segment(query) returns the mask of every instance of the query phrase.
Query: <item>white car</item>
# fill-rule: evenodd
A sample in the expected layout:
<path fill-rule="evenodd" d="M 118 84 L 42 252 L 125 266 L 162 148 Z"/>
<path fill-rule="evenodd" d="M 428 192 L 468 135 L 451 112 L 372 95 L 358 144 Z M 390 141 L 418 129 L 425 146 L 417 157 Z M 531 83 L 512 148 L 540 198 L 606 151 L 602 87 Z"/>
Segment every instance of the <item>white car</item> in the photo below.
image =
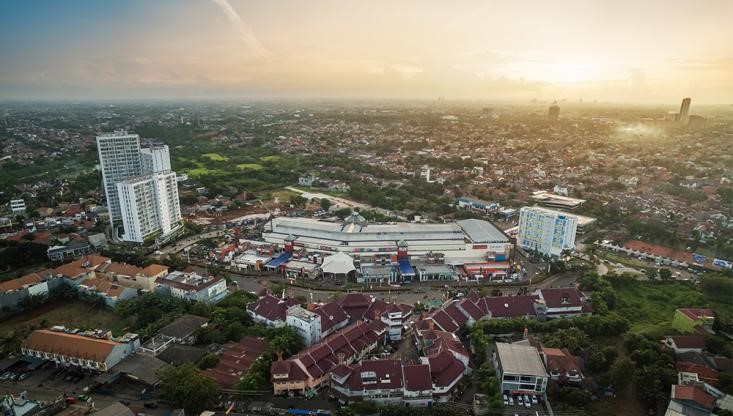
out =
<path fill-rule="evenodd" d="M 538 401 L 537 396 L 533 395 L 532 397 L 531 395 L 531 400 L 533 405 L 537 405 L 538 403 Z"/>
<path fill-rule="evenodd" d="M 517 396 L 517 403 L 519 406 L 523 406 L 524 405 L 522 396 L 520 395 L 521 396 Z"/>
<path fill-rule="evenodd" d="M 525 406 L 529 408 L 530 406 L 531 408 L 532 404 L 528 396 L 525 393 L 524 398 L 524 400 Z"/>
<path fill-rule="evenodd" d="M 507 395 L 505 395 L 507 394 L 503 395 L 503 402 L 505 406 L 509 403 Z"/>
<path fill-rule="evenodd" d="M 514 400 L 512 396 L 510 396 L 508 397 L 509 403 L 510 406 L 514 406 Z"/>

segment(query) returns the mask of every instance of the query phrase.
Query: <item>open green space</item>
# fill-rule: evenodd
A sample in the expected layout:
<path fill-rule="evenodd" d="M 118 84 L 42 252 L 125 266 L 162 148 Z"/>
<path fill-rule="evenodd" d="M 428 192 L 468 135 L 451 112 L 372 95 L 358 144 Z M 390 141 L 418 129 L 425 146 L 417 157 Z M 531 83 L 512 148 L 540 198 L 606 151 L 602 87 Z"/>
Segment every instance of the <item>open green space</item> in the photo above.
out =
<path fill-rule="evenodd" d="M 230 159 L 229 158 L 218 153 L 206 153 L 201 155 L 206 158 L 207 158 L 212 161 L 227 161 Z"/>
<path fill-rule="evenodd" d="M 122 319 L 111 310 L 96 308 L 81 301 L 59 301 L 39 306 L 31 311 L 27 311 L 0 321 L 0 337 L 11 333 L 56 325 L 61 325 L 71 328 L 94 329 L 110 329 L 116 335 L 123 333 L 128 325 L 127 320 Z"/>
<path fill-rule="evenodd" d="M 654 263 L 638 259 L 610 253 L 606 252 L 601 252 L 603 253 L 599 253 L 599 256 L 615 263 L 619 263 L 630 267 L 637 268 L 643 268 L 654 267 Z"/>
<path fill-rule="evenodd" d="M 240 170 L 262 170 L 263 166 L 259 164 L 253 163 L 241 163 L 236 165 L 237 169 Z"/>
<path fill-rule="evenodd" d="M 266 156 L 260 157 L 260 160 L 267 162 L 276 162 L 282 159 L 281 158 L 281 157 L 277 155 L 270 155 Z"/>

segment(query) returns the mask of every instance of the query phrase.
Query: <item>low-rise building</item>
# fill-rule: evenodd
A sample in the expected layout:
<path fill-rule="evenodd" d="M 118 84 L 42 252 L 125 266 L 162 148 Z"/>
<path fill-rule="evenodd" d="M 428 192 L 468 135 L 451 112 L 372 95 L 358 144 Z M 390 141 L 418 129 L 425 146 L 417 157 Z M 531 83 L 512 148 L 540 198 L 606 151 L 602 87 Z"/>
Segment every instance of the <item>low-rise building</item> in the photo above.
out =
<path fill-rule="evenodd" d="M 299 303 L 296 299 L 284 297 L 278 298 L 270 294 L 266 294 L 258 299 L 258 300 L 247 305 L 247 311 L 254 321 L 262 323 L 268 326 L 281 327 L 286 325 L 288 307 L 289 308 Z"/>
<path fill-rule="evenodd" d="M 677 354 L 689 352 L 694 352 L 701 353 L 705 347 L 705 339 L 703 336 L 695 335 L 691 335 L 687 336 L 667 336 L 664 341 L 665 345 L 671 349 Z"/>
<path fill-rule="evenodd" d="M 26 339 L 21 346 L 21 352 L 24 356 L 53 361 L 59 366 L 71 366 L 103 372 L 107 371 L 126 357 L 134 353 L 141 346 L 137 334 L 127 334 L 120 338 L 112 338 L 110 331 L 88 331 L 68 330 L 62 327 L 55 327 L 51 329 L 34 330 Z"/>
<path fill-rule="evenodd" d="M 286 322 L 287 326 L 294 328 L 303 341 L 306 347 L 310 346 L 321 340 L 322 336 L 321 329 L 321 316 L 317 313 L 305 309 L 296 304 L 287 309 L 286 318 Z"/>
<path fill-rule="evenodd" d="M 567 384 L 580 384 L 584 377 L 582 372 L 583 368 L 583 360 L 579 357 L 571 354 L 567 348 L 561 348 L 563 349 L 544 347 L 543 345 L 541 353 L 546 368 L 549 372 L 550 378 L 559 382 Z"/>
<path fill-rule="evenodd" d="M 493 358 L 494 365 L 501 383 L 501 389 L 504 394 L 541 394 L 545 392 L 549 377 L 543 363 L 538 350 L 532 346 L 496 342 Z"/>
<path fill-rule="evenodd" d="M 64 245 L 56 245 L 48 248 L 47 253 L 49 260 L 56 262 L 60 262 L 68 259 L 80 257 L 86 255 L 91 254 L 92 248 L 88 242 L 83 240 L 73 240 Z"/>
<path fill-rule="evenodd" d="M 212 304 L 217 303 L 226 297 L 227 293 L 226 281 L 222 278 L 210 276 L 207 277 L 201 276 L 193 272 L 188 273 L 179 271 L 176 271 L 161 277 L 156 280 L 157 287 L 156 288 L 175 297 Z"/>
<path fill-rule="evenodd" d="M 349 364 L 359 361 L 367 354 L 375 350 L 381 344 L 386 342 L 387 328 L 381 321 L 357 321 L 327 338 L 305 349 L 295 356 L 285 360 L 279 355 L 278 360 L 273 362 L 271 366 L 271 378 L 274 394 L 279 395 L 301 395 L 312 394 L 327 383 L 330 371 L 340 364 Z"/>
<path fill-rule="evenodd" d="M 687 308 L 676 309 L 672 323 L 672 327 L 681 333 L 701 333 L 712 332 L 712 328 L 715 317 L 715 312 L 711 309 Z"/>
<path fill-rule="evenodd" d="M 92 277 L 86 279 L 78 285 L 79 289 L 91 294 L 95 294 L 102 297 L 106 305 L 110 307 L 115 307 L 118 301 L 137 297 L 138 293 L 138 289 L 120 284 L 111 282 L 105 279 L 97 277 Z"/>

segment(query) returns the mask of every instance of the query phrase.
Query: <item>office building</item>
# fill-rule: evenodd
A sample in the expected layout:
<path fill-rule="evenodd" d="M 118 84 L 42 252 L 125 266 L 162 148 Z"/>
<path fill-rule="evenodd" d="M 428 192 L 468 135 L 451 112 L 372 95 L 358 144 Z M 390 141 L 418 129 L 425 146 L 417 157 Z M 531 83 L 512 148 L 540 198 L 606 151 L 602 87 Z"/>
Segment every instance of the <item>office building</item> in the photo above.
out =
<path fill-rule="evenodd" d="M 98 152 L 104 187 L 112 227 L 122 225 L 122 215 L 118 195 L 117 183 L 142 174 L 140 152 L 139 136 L 135 134 L 129 134 L 123 130 L 119 130 L 112 133 L 104 133 L 97 137 Z"/>
<path fill-rule="evenodd" d="M 691 98 L 683 98 L 682 103 L 680 109 L 678 120 L 683 125 L 684 125 L 688 124 L 689 120 L 689 113 L 691 102 Z"/>
<path fill-rule="evenodd" d="M 551 120 L 558 120 L 559 118 L 560 112 L 560 108 L 557 104 L 557 102 L 555 102 L 549 107 L 548 114 L 548 119 Z"/>
<path fill-rule="evenodd" d="M 564 250 L 574 250 L 578 219 L 573 215 L 545 208 L 536 207 L 521 207 L 517 243 L 524 249 L 530 251 L 536 251 L 542 254 L 555 257 L 559 257 Z"/>
<path fill-rule="evenodd" d="M 159 232 L 163 235 L 170 234 L 179 224 L 182 219 L 175 172 L 167 171 L 135 177 L 117 183 L 118 194 L 124 231 L 123 240 L 141 243 L 148 237 Z"/>

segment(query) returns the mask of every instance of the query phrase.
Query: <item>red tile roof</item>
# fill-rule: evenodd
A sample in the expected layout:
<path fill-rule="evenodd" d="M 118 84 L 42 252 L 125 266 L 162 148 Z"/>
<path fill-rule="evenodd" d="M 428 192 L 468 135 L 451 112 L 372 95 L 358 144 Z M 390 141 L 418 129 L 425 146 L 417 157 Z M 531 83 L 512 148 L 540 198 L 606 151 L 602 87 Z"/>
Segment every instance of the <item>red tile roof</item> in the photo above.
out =
<path fill-rule="evenodd" d="M 268 294 L 267 294 L 254 302 L 247 305 L 247 309 L 257 315 L 271 321 L 286 321 L 287 309 L 291 306 L 298 304 L 297 299 L 288 298 L 284 300 Z"/>
<path fill-rule="evenodd" d="M 584 305 L 580 298 L 580 291 L 573 287 L 571 288 L 548 288 L 540 290 L 541 296 L 544 300 L 546 305 L 550 308 L 577 307 Z"/>
<path fill-rule="evenodd" d="M 680 308 L 679 311 L 684 315 L 690 319 L 696 321 L 708 317 L 714 317 L 714 310 L 707 308 L 703 309 L 699 308 Z"/>
<path fill-rule="evenodd" d="M 431 377 L 429 365 L 421 364 L 415 365 L 403 365 L 403 373 L 405 390 L 413 392 L 433 390 L 432 389 Z"/>
<path fill-rule="evenodd" d="M 691 362 L 683 361 L 678 361 L 676 364 L 677 371 L 682 372 L 697 373 L 700 380 L 711 384 L 716 385 L 718 381 L 718 372 L 715 370 L 707 366 Z"/>
<path fill-rule="evenodd" d="M 690 401 L 692 401 L 705 408 L 710 410 L 714 408 L 715 402 L 715 398 L 711 395 L 707 393 L 699 387 L 692 386 L 674 385 L 672 391 L 672 399 Z"/>
<path fill-rule="evenodd" d="M 233 388 L 239 379 L 245 375 L 255 360 L 259 359 L 267 349 L 268 345 L 268 341 L 264 338 L 260 337 L 245 337 L 235 343 L 229 343 L 224 346 L 224 351 L 220 357 L 220 361 L 216 367 L 204 370 L 200 373 L 218 382 L 224 388 Z"/>
<path fill-rule="evenodd" d="M 669 337 L 674 343 L 677 348 L 686 349 L 703 349 L 705 346 L 705 338 L 702 336 L 698 336 L 694 335 L 692 336 L 673 336 Z"/>

